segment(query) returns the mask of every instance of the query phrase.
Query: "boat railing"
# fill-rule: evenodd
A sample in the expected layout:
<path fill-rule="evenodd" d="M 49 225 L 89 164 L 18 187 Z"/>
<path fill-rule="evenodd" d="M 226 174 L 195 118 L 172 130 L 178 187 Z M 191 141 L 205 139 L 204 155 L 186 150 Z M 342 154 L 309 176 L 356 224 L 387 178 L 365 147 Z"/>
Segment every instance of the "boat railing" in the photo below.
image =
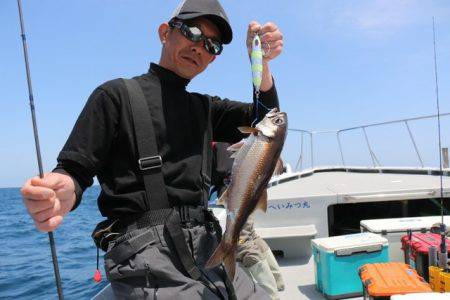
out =
<path fill-rule="evenodd" d="M 295 171 L 300 171 L 304 169 L 303 167 L 305 160 L 304 156 L 305 148 L 304 136 L 308 135 L 310 139 L 309 148 L 310 146 L 310 164 L 311 168 L 315 167 L 314 158 L 314 143 L 318 136 L 329 134 L 335 135 L 342 166 L 346 168 L 345 152 L 344 154 L 341 136 L 345 134 L 351 132 L 359 131 L 364 137 L 371 161 L 374 168 L 383 167 L 378 158 L 371 143 L 366 128 L 377 127 L 393 124 L 403 123 L 406 128 L 414 151 L 420 167 L 424 168 L 424 161 L 417 145 L 416 140 L 410 127 L 409 124 L 415 121 L 436 118 L 439 116 L 437 115 L 429 115 L 417 117 L 370 124 L 335 130 L 315 131 L 300 129 L 292 128 L 287 129 L 292 132 L 298 132 L 301 134 L 300 141 L 300 153 L 295 166 Z M 442 113 L 439 117 L 445 117 L 450 116 L 450 113 Z"/>

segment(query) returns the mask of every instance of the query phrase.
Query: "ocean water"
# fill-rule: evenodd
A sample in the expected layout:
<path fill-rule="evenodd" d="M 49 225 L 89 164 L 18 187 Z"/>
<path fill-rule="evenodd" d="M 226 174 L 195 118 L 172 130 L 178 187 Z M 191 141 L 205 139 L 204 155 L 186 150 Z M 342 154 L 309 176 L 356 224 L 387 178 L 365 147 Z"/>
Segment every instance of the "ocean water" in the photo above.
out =
<path fill-rule="evenodd" d="M 48 237 L 47 233 L 42 233 L 36 230 L 32 220 L 25 208 L 18 188 L 5 188 L 0 190 L 0 299 L 58 299 Z M 62 224 L 54 233 L 64 296 L 65 299 L 89 299 L 102 289 L 107 284 L 103 268 L 103 260 L 100 261 L 100 269 L 102 273 L 102 282 L 95 284 L 93 277 L 96 267 L 96 248 L 90 236 L 94 227 L 103 218 L 98 211 L 96 201 L 100 188 L 97 186 L 87 189 L 83 197 L 83 201 L 77 209 L 67 215 Z"/>

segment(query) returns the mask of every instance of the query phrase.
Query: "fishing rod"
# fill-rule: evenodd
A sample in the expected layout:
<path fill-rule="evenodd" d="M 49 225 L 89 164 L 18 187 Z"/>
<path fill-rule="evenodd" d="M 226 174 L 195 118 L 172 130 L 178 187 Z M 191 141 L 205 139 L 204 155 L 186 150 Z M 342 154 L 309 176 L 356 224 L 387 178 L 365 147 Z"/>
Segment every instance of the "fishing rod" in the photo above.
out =
<path fill-rule="evenodd" d="M 41 155 L 38 133 L 35 112 L 35 108 L 32 89 L 27 46 L 23 17 L 22 10 L 22 5 L 21 0 L 17 0 L 19 13 L 21 32 L 21 36 L 23 48 L 25 62 L 27 82 L 28 88 L 30 108 L 31 112 L 35 143 L 37 157 L 39 170 L 39 177 L 42 178 L 44 177 Z M 51 250 L 53 265 L 55 277 L 57 287 L 58 297 L 61 300 L 63 299 L 62 287 L 58 264 L 54 239 L 53 232 L 48 232 L 49 241 Z"/>
<path fill-rule="evenodd" d="M 433 16 L 433 39 L 434 61 L 435 82 L 436 104 L 437 109 L 438 131 L 439 160 L 440 174 L 440 195 L 441 217 L 441 223 L 440 228 L 441 240 L 439 257 L 439 261 L 440 267 L 444 269 L 444 270 L 448 268 L 447 265 L 448 254 L 446 244 L 446 226 L 444 222 L 443 182 L 443 174 L 442 159 L 441 133 L 440 110 L 439 96 L 438 79 L 437 64 L 436 43 L 435 20 Z"/>

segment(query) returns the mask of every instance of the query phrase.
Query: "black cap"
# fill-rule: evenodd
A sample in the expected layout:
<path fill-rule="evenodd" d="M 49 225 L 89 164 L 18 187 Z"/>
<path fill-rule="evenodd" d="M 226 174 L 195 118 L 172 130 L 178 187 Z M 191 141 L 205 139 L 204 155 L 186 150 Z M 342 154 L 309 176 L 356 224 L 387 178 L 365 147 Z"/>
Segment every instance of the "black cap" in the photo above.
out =
<path fill-rule="evenodd" d="M 182 20 L 186 20 L 195 18 L 200 17 L 204 17 L 210 20 L 217 26 L 221 33 L 221 41 L 225 44 L 229 44 L 232 40 L 232 30 L 227 16 L 223 8 L 220 3 L 216 0 L 183 0 L 178 7 L 177 7 L 172 15 L 172 19 L 176 18 Z"/>

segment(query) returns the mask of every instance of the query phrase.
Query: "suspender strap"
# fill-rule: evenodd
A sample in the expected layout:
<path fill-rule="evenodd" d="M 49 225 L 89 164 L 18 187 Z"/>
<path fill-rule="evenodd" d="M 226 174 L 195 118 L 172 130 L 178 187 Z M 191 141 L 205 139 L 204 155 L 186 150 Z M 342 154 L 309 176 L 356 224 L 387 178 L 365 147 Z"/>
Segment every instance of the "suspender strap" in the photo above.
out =
<path fill-rule="evenodd" d="M 204 208 L 206 209 L 208 208 L 209 190 L 211 184 L 212 154 L 212 139 L 211 114 L 211 97 L 208 96 L 206 104 L 207 108 L 206 127 L 204 132 L 203 147 L 202 160 L 201 173 L 202 177 L 203 187 L 202 199 Z"/>
<path fill-rule="evenodd" d="M 171 214 L 166 221 L 165 225 L 178 256 L 181 261 L 184 268 L 191 278 L 195 280 L 199 280 L 201 276 L 200 270 L 199 270 L 194 261 L 191 253 L 186 242 L 182 229 L 179 222 L 180 218 L 179 213 L 174 209 Z"/>
<path fill-rule="evenodd" d="M 149 107 L 147 101 L 140 85 L 135 79 L 124 80 L 128 93 L 139 158 L 137 163 L 143 176 L 147 200 L 147 207 L 151 216 L 160 211 L 163 212 L 161 216 L 167 216 L 167 210 L 170 206 L 165 188 L 164 178 L 161 170 L 162 166 L 162 159 L 158 152 L 156 137 Z M 221 298 L 224 299 L 219 291 L 207 280 L 203 277 L 201 272 L 195 262 L 191 252 L 188 247 L 180 222 L 180 213 L 174 208 L 171 213 L 165 220 L 165 226 L 179 258 L 185 270 L 192 279 L 201 281 Z M 208 205 L 209 188 L 211 180 L 211 159 L 212 155 L 211 144 L 211 140 L 212 132 L 210 118 L 210 97 L 208 97 L 206 102 L 207 106 L 206 126 L 204 134 L 201 173 L 203 185 L 202 199 L 205 210 Z M 160 110 L 162 106 L 162 102 L 161 86 L 159 80 L 154 76 L 150 76 L 149 81 L 152 91 L 148 100 Z M 230 282 L 225 277 L 225 284 L 230 295 Z M 137 237 L 136 244 L 133 248 L 140 248 L 136 245 L 141 245 L 141 239 Z M 233 299 L 234 292 L 231 284 L 231 299 Z"/>
<path fill-rule="evenodd" d="M 139 168 L 143 176 L 147 200 L 147 208 L 150 210 L 156 210 L 170 207 L 165 186 L 163 175 L 161 170 L 162 166 L 162 160 L 157 149 L 157 143 L 152 119 L 150 117 L 151 113 L 142 89 L 138 82 L 134 79 L 124 80 L 128 93 L 135 133 L 137 146 L 139 157 L 138 162 Z M 162 106 L 161 86 L 159 80 L 151 75 L 149 83 L 153 86 L 149 101 L 157 105 Z"/>
<path fill-rule="evenodd" d="M 180 216 L 178 210 L 174 209 L 171 215 L 166 220 L 165 226 L 179 258 L 185 270 L 191 278 L 195 280 L 200 281 L 208 288 L 214 293 L 222 300 L 224 300 L 223 296 L 219 289 L 209 280 L 197 266 L 191 253 L 186 242 L 185 236 L 183 232 L 179 222 Z M 225 280 L 225 285 L 228 291 L 227 284 Z M 234 298 L 229 298 L 232 300 Z"/>
<path fill-rule="evenodd" d="M 226 271 L 225 270 L 224 265 L 221 263 L 219 267 L 219 272 L 222 274 L 218 274 L 223 278 L 224 284 L 228 294 L 228 300 L 236 300 L 237 298 L 236 296 L 234 287 Z M 222 230 L 218 220 L 210 210 L 209 209 L 206 213 L 206 221 L 208 221 L 212 223 L 218 239 L 220 241 L 222 237 Z"/>
<path fill-rule="evenodd" d="M 237 300 L 234 287 L 222 263 L 220 266 L 220 268 L 224 282 L 228 295 L 228 300 Z"/>

